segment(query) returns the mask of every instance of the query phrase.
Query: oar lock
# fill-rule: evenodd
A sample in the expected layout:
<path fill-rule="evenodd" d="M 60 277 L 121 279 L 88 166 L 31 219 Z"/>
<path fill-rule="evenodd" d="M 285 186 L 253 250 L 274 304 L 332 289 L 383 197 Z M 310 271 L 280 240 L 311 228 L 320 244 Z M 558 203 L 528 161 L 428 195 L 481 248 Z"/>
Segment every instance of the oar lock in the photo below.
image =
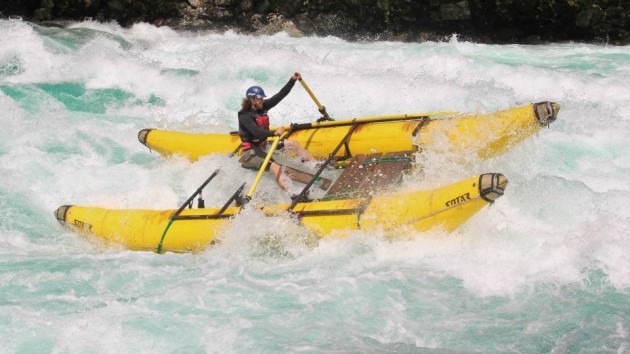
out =
<path fill-rule="evenodd" d="M 199 197 L 197 201 L 197 208 L 202 209 L 200 208 L 205 208 L 205 202 L 202 197 L 202 193 L 200 191 L 199 196 Z"/>
<path fill-rule="evenodd" d="M 319 112 L 322 113 L 322 117 L 318 118 L 316 122 L 319 122 L 334 121 L 334 119 L 330 117 L 326 111 L 326 107 L 322 105 L 320 110 L 319 108 Z"/>
<path fill-rule="evenodd" d="M 334 121 L 334 119 L 330 117 L 326 116 L 321 116 L 323 117 L 318 118 L 316 122 L 321 123 L 319 122 Z"/>
<path fill-rule="evenodd" d="M 198 209 L 202 209 L 205 208 L 205 202 L 202 196 L 202 192 L 199 192 L 199 196 L 197 200 L 197 207 Z M 193 200 L 191 199 L 188 203 L 188 208 L 191 209 L 193 208 Z"/>

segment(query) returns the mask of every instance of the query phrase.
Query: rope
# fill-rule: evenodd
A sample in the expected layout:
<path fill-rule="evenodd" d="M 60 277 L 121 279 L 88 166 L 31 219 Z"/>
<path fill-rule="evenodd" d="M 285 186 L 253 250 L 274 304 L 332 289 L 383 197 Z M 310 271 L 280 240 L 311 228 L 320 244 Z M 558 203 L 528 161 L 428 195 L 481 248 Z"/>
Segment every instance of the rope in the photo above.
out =
<path fill-rule="evenodd" d="M 364 160 L 362 164 L 364 165 L 371 164 L 381 163 L 394 162 L 411 162 L 412 160 L 411 158 L 407 156 L 393 155 L 391 156 L 387 156 L 371 158 Z"/>

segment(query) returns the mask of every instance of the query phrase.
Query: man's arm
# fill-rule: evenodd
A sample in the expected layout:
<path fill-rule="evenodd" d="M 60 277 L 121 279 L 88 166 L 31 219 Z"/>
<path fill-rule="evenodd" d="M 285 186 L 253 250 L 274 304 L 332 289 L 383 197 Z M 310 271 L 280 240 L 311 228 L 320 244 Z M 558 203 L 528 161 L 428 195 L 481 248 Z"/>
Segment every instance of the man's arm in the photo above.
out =
<path fill-rule="evenodd" d="M 274 95 L 270 98 L 264 101 L 263 107 L 266 111 L 276 106 L 280 101 L 286 97 L 291 90 L 295 84 L 296 80 L 295 81 L 292 77 L 279 92 Z"/>

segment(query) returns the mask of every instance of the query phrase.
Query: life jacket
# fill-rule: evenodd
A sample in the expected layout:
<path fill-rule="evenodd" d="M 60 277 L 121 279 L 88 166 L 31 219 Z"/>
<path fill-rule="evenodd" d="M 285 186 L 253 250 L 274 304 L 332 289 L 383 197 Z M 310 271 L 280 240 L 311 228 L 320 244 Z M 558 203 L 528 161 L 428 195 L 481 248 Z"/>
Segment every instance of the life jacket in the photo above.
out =
<path fill-rule="evenodd" d="M 269 130 L 270 126 L 269 117 L 266 111 L 264 113 L 256 116 L 255 121 L 258 126 L 265 130 Z M 266 143 L 266 139 L 262 141 L 257 142 L 251 141 L 242 141 L 242 148 L 243 150 L 247 150 L 255 146 L 265 147 Z"/>

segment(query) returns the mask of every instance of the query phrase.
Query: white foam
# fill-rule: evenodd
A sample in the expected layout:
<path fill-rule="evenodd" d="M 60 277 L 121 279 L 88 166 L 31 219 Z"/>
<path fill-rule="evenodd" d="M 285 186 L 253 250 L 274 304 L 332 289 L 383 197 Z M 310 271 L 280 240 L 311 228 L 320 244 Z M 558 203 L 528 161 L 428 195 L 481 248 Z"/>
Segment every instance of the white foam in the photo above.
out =
<path fill-rule="evenodd" d="M 629 64 L 611 57 L 628 54 L 629 48 L 569 44 L 562 46 L 492 46 L 453 41 L 446 43 L 349 43 L 336 38 L 291 38 L 284 34 L 256 37 L 235 34 L 187 33 L 142 24 L 127 30 L 113 24 L 85 22 L 71 26 L 99 31 L 77 49 L 52 50 L 31 26 L 19 21 L 1 20 L 0 64 L 17 57 L 23 71 L 3 78 L 1 83 L 29 90 L 19 103 L 0 93 L 0 121 L 10 132 L 0 146 L 1 188 L 26 195 L 32 203 L 50 211 L 63 204 L 85 204 L 119 208 L 177 208 L 216 167 L 224 171 L 206 192 L 206 205 L 221 205 L 252 172 L 241 169 L 234 158 L 209 157 L 193 164 L 183 159 L 166 160 L 137 143 L 136 134 L 140 128 L 155 127 L 201 132 L 236 130 L 236 112 L 247 86 L 261 84 L 270 95 L 278 91 L 294 71 L 299 71 L 330 114 L 338 118 L 386 114 L 452 110 L 486 113 L 535 101 L 556 100 L 563 106 L 557 122 L 503 156 L 486 161 L 452 162 L 437 154 L 421 154 L 425 169 L 405 179 L 404 190 L 436 187 L 483 172 L 501 172 L 511 180 L 505 196 L 450 236 L 441 233 L 413 234 L 414 241 L 390 241 L 378 233 L 358 232 L 346 240 L 322 240 L 313 246 L 304 240 L 308 237 L 288 219 L 269 219 L 252 210 L 243 214 L 223 233 L 224 242 L 207 253 L 248 262 L 254 254 L 273 253 L 273 246 L 261 246 L 259 240 L 275 232 L 287 240 L 273 240 L 293 258 L 298 269 L 331 259 L 339 261 L 347 252 L 357 257 L 355 268 L 368 258 L 375 262 L 398 262 L 460 279 L 465 287 L 480 295 L 509 295 L 540 283 L 578 283 L 585 278 L 585 269 L 601 267 L 615 288 L 628 288 L 630 281 L 627 253 L 628 192 L 630 188 L 628 150 L 630 115 Z M 88 90 L 119 89 L 133 96 L 123 104 L 109 106 L 104 114 L 69 112 L 64 104 L 30 84 L 79 82 Z M 310 122 L 319 115 L 314 104 L 298 83 L 286 100 L 271 112 L 272 123 Z M 264 180 L 256 197 L 277 202 L 288 200 L 269 178 Z M 163 74 L 165 69 L 190 70 L 190 75 Z M 10 248 L 30 247 L 17 238 Z M 575 58 L 589 56 L 590 67 Z M 149 104 L 150 97 L 158 97 L 163 103 Z M 258 231 L 253 236 L 247 232 L 253 225 Z"/>

